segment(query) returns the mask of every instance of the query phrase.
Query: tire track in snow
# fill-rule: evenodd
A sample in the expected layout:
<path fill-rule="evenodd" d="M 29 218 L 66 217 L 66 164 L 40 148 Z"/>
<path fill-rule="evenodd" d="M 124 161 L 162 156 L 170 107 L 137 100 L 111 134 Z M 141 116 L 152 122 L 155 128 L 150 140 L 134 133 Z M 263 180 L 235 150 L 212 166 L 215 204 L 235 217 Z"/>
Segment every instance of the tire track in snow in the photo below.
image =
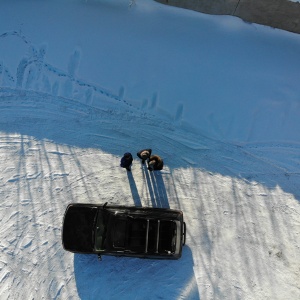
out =
<path fill-rule="evenodd" d="M 17 79 L 20 88 L 34 89 L 39 92 L 16 91 L 7 89 L 1 89 L 2 97 L 8 102 L 0 103 L 2 111 L 9 115 L 2 123 L 5 132 L 10 136 L 10 132 L 22 132 L 13 136 L 12 141 L 16 141 L 25 148 L 20 155 L 29 159 L 35 156 L 26 149 L 33 147 L 20 138 L 20 134 L 35 136 L 36 142 L 45 139 L 54 144 L 67 144 L 84 149 L 91 147 L 111 153 L 109 163 L 95 155 L 92 165 L 84 166 L 83 161 L 90 158 L 83 152 L 81 158 L 70 155 L 59 155 L 68 151 L 43 151 L 48 163 L 48 169 L 44 166 L 43 172 L 28 184 L 25 177 L 9 183 L 8 189 L 15 186 L 20 189 L 18 197 L 10 196 L 13 200 L 19 199 L 18 207 L 11 207 L 12 210 L 19 209 L 25 213 L 20 219 L 20 223 L 25 225 L 22 233 L 12 238 L 5 236 L 3 249 L 7 264 L 3 266 L 5 287 L 11 287 L 11 296 L 17 298 L 34 298 L 37 286 L 43 288 L 43 294 L 50 298 L 65 297 L 64 290 L 68 283 L 67 277 L 72 277 L 72 290 L 76 290 L 72 271 L 73 263 L 57 241 L 60 237 L 59 233 L 64 205 L 71 200 L 99 201 L 104 195 L 122 202 L 131 203 L 131 196 L 125 175 L 118 167 L 119 157 L 123 149 L 138 149 L 146 144 L 164 157 L 166 164 L 165 172 L 160 172 L 163 184 L 168 179 L 167 199 L 172 207 L 178 206 L 187 207 L 193 201 L 196 209 L 199 201 L 206 208 L 213 207 L 215 199 L 208 198 L 203 201 L 199 198 L 205 187 L 195 187 L 200 182 L 204 186 L 203 181 L 196 181 L 191 189 L 198 189 L 196 196 L 188 198 L 192 191 L 187 191 L 187 195 L 180 194 L 184 198 L 178 199 L 179 183 L 190 185 L 189 177 L 176 181 L 174 169 L 193 168 L 196 177 L 198 168 L 210 170 L 212 178 L 206 189 L 212 189 L 214 184 L 223 189 L 214 172 L 236 179 L 244 170 L 244 177 L 250 174 L 255 175 L 259 172 L 274 174 L 282 171 L 243 152 L 241 148 L 209 139 L 201 135 L 189 133 L 152 115 L 140 112 L 136 108 L 126 105 L 126 112 L 116 109 L 115 104 L 124 103 L 125 89 L 121 88 L 118 95 L 74 78 L 80 58 L 78 53 L 71 57 L 67 73 L 43 62 L 43 51 L 33 51 L 30 58 L 21 62 Z M 98 109 L 92 106 L 95 93 L 104 96 L 114 103 L 108 108 L 107 102 L 103 101 Z M 142 203 L 154 204 L 155 193 L 142 190 L 141 194 Z M 197 280 L 201 283 L 203 257 L 195 256 Z M 139 184 L 142 172 L 135 160 L 133 172 L 138 184 L 137 191 L 141 191 Z M 157 108 L 157 97 L 153 97 L 152 102 L 145 101 L 143 106 L 151 111 Z M 50 192 L 42 197 L 35 195 L 36 184 L 44 185 L 43 189 Z M 181 122 L 184 107 L 178 106 L 174 120 L 177 125 Z M 115 193 L 102 192 L 95 187 L 99 186 L 105 190 L 115 186 L 116 181 L 120 183 Z M 202 246 L 203 236 L 194 237 L 191 229 L 189 235 L 191 246 L 193 238 L 198 239 L 194 245 Z M 210 275 L 207 285 L 213 292 L 214 274 L 207 270 Z M 82 89 L 81 103 L 73 100 L 76 90 Z M 10 174 L 17 177 L 26 174 L 11 168 Z M 73 188 L 69 187 L 71 182 L 78 182 L 77 193 L 72 194 Z M 176 275 L 175 273 L 170 285 L 163 289 L 172 289 Z M 188 210 L 187 220 L 198 211 Z M 13 273 L 7 266 L 14 258 L 16 262 L 9 264 L 15 268 Z M 26 212 L 30 216 L 32 211 L 37 212 L 36 216 L 26 219 Z M 224 216 L 230 216 L 230 210 L 222 209 Z M 62 93 L 63 97 L 50 97 L 51 92 L 55 95 Z M 193 226 L 202 229 L 201 220 Z M 137 120 L 143 119 L 142 126 L 136 126 Z M 214 259 L 207 250 L 207 261 Z M 218 197 L 218 193 L 208 192 L 207 195 Z M 258 195 L 270 200 L 268 193 Z M 211 242 L 214 236 L 207 227 L 207 236 L 212 235 Z M 61 86 L 59 81 L 65 78 L 65 85 Z M 99 174 L 97 179 L 93 176 L 84 176 L 90 174 Z M 54 270 L 57 263 L 61 266 L 60 270 Z M 32 228 L 36 229 L 34 238 L 32 238 Z M 274 206 L 274 210 L 281 212 L 278 206 Z M 251 268 L 251 274 L 255 275 L 255 268 Z M 105 178 L 100 178 L 103 171 L 108 172 L 104 174 Z M 37 197 L 27 197 L 29 192 Z M 185 176 L 179 169 L 178 176 Z M 72 126 L 63 128 L 66 122 Z M 45 275 L 40 278 L 34 272 Z M 73 170 L 66 161 L 72 162 Z M 101 161 L 101 165 L 97 166 L 97 159 Z M 244 238 L 251 241 L 251 235 Z M 110 273 L 115 271 L 111 266 Z M 88 131 L 82 135 L 83 129 Z M 121 272 L 123 264 L 119 264 Z M 132 267 L 132 275 L 136 269 Z M 33 288 L 31 293 L 27 287 Z M 93 169 L 93 164 L 99 168 Z M 142 186 L 147 190 L 147 184 Z M 158 273 L 158 268 L 152 268 Z M 222 284 L 216 279 L 215 283 Z M 12 218 L 19 218 L 17 214 Z M 20 265 L 26 267 L 21 270 Z M 51 206 L 51 211 L 46 208 Z M 70 168 L 70 172 L 65 171 Z"/>
<path fill-rule="evenodd" d="M 239 171 L 249 165 L 249 171 L 256 172 L 261 162 L 250 156 L 243 154 L 241 148 L 209 139 L 205 137 L 185 131 L 156 117 L 142 113 L 133 109 L 125 113 L 102 109 L 98 109 L 61 97 L 54 97 L 38 92 L 30 92 L 1 89 L 0 111 L 4 107 L 7 119 L 2 123 L 1 144 L 8 142 L 13 148 L 9 152 L 11 156 L 22 160 L 24 166 L 35 166 L 39 156 L 44 167 L 37 170 L 43 175 L 29 181 L 23 178 L 6 186 L 6 191 L 19 189 L 19 195 L 11 194 L 16 206 L 11 207 L 11 211 L 22 210 L 22 217 L 16 215 L 12 218 L 19 218 L 19 223 L 24 224 L 22 233 L 16 234 L 12 228 L 5 228 L 6 232 L 15 234 L 14 239 L 9 239 L 6 234 L 3 241 L 7 244 L 3 251 L 6 264 L 17 257 L 15 264 L 10 264 L 16 271 L 7 275 L 10 269 L 4 265 L 4 286 L 11 286 L 11 297 L 33 298 L 42 294 L 50 298 L 67 298 L 67 290 L 80 290 L 81 286 L 75 286 L 80 274 L 75 269 L 83 265 L 79 261 L 72 262 L 73 256 L 63 251 L 60 242 L 60 233 L 61 219 L 66 203 L 73 201 L 97 202 L 105 197 L 110 201 L 118 201 L 123 204 L 132 204 L 132 195 L 126 174 L 120 169 L 118 164 L 123 149 L 138 149 L 146 144 L 153 148 L 155 152 L 164 156 L 166 164 L 165 170 L 157 176 L 149 176 L 150 184 L 145 184 L 140 162 L 135 160 L 132 172 L 141 203 L 151 205 L 162 205 L 158 198 L 162 195 L 171 207 L 185 207 L 186 218 L 191 224 L 188 237 L 190 245 L 197 247 L 205 245 L 203 235 L 195 236 L 193 230 L 202 232 L 205 224 L 209 227 L 200 217 L 193 226 L 191 219 L 200 211 L 201 203 L 208 212 L 205 216 L 213 215 L 218 191 L 213 191 L 214 184 L 223 189 L 225 180 L 230 181 L 228 177 L 223 178 L 222 171 L 227 167 L 226 175 L 230 174 L 235 181 Z M 196 278 L 201 288 L 203 257 L 214 260 L 209 248 L 201 257 L 186 254 L 188 278 L 187 283 L 178 282 L 177 273 L 169 282 L 179 284 L 196 294 Z M 105 264 L 102 271 L 110 280 L 116 271 L 112 265 Z M 223 219 L 232 215 L 230 208 L 223 208 L 222 203 L 218 203 L 222 210 L 223 216 L 210 217 L 216 222 L 218 217 Z M 9 175 L 26 174 L 10 164 L 6 169 Z M 208 171 L 215 167 L 213 171 L 221 173 L 217 176 L 199 172 L 205 165 Z M 136 270 L 135 266 L 124 262 L 117 265 L 122 273 L 122 267 L 131 265 L 132 275 Z M 159 184 L 156 192 L 148 189 L 155 179 Z M 207 284 L 212 287 L 214 283 L 220 283 L 212 274 Z M 161 268 L 152 265 L 150 269 L 157 273 Z M 215 236 L 207 229 L 208 241 Z M 199 175 L 211 177 L 206 183 Z M 45 192 L 40 196 L 37 189 L 42 187 Z M 9 130 L 11 124 L 15 125 L 12 136 Z M 182 269 L 178 269 L 180 278 L 184 278 Z M 174 292 L 171 285 L 163 289 Z M 244 238 L 246 242 L 252 238 L 250 234 Z M 257 271 L 254 267 L 250 272 L 255 275 Z M 98 278 L 103 286 L 107 282 Z M 22 200 L 33 199 L 28 204 Z M 205 195 L 205 188 L 212 190 Z M 194 175 L 192 184 L 189 174 Z M 42 292 L 37 292 L 36 287 L 40 287 Z M 92 267 L 88 264 L 87 274 Z M 212 196 L 203 201 L 206 195 Z M 165 270 L 172 269 L 170 264 Z M 117 293 L 123 293 L 122 287 Z M 273 170 L 272 165 L 266 170 Z M 189 162 L 183 163 L 185 157 Z M 59 270 L 54 268 L 59 264 Z M 239 197 L 234 201 L 241 201 Z"/>

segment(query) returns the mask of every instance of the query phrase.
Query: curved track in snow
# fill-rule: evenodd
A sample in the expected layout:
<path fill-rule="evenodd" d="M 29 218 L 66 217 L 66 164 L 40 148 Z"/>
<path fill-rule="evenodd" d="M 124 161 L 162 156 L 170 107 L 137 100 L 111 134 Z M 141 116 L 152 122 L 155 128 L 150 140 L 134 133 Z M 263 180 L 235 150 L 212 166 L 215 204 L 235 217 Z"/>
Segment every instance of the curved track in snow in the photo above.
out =
<path fill-rule="evenodd" d="M 279 295 L 288 297 L 299 290 L 299 286 L 293 284 L 299 275 L 297 252 L 300 248 L 295 241 L 299 238 L 299 196 L 296 184 L 299 180 L 299 174 L 285 161 L 263 155 L 264 148 L 257 145 L 245 148 L 216 141 L 191 131 L 184 130 L 175 124 L 130 106 L 116 106 L 104 101 L 96 108 L 69 98 L 50 95 L 46 93 L 7 88 L 0 88 L 0 156 L 2 171 L 0 180 L 1 208 L 2 215 L 0 236 L 1 263 L 0 276 L 0 294 L 9 298 L 96 299 L 98 294 L 105 293 L 107 299 L 139 299 L 149 295 L 149 299 L 199 299 L 199 295 L 204 298 L 224 299 L 237 294 L 244 299 L 261 296 L 261 290 L 269 290 L 274 300 Z M 121 204 L 178 208 L 183 210 L 188 229 L 188 236 L 182 259 L 170 262 L 106 257 L 99 264 L 94 256 L 74 255 L 63 251 L 60 238 L 62 217 L 66 206 L 71 202 L 86 202 L 99 203 L 108 201 Z M 165 159 L 165 170 L 151 173 L 141 165 L 134 153 L 144 147 L 150 147 Z M 119 167 L 120 156 L 127 151 L 132 152 L 135 158 L 131 174 Z M 277 145 L 277 151 L 289 151 L 290 157 L 296 157 L 297 148 Z M 233 264 L 236 258 L 238 265 Z"/>
<path fill-rule="evenodd" d="M 57 5 L 62 8 L 62 2 L 36 3 L 39 13 L 36 23 L 41 25 L 44 11 L 47 20 L 40 32 L 31 26 L 31 6 L 18 4 L 19 15 L 9 27 L 22 29 L 0 32 L 1 49 L 0 78 L 0 162 L 2 170 L 0 177 L 0 299 L 187 299 L 293 299 L 299 294 L 300 174 L 300 147 L 297 139 L 299 132 L 292 127 L 298 124 L 297 61 L 298 40 L 275 34 L 270 36 L 262 30 L 224 18 L 216 20 L 204 18 L 175 10 L 166 14 L 148 1 L 142 1 L 129 12 L 126 1 L 115 1 L 89 1 L 80 7 L 65 1 L 64 13 L 57 18 Z M 101 203 L 106 202 L 140 206 L 167 207 L 182 209 L 187 227 L 187 244 L 179 261 L 162 261 L 107 257 L 100 263 L 95 256 L 70 254 L 61 248 L 61 226 L 65 208 L 70 202 Z M 47 52 L 47 47 L 58 45 L 55 28 L 51 28 L 51 39 L 37 47 L 21 30 L 26 31 L 39 44 L 49 33 L 48 16 L 55 17 L 57 29 L 69 22 L 75 27 L 65 32 L 72 41 L 69 45 L 72 52 L 65 69 L 49 63 L 46 53 L 60 66 L 66 65 L 59 59 L 64 46 Z M 155 91 L 138 100 L 127 99 L 130 85 L 139 94 L 147 86 L 148 71 L 152 71 L 158 81 L 168 79 L 163 89 L 167 90 L 187 75 L 189 83 L 166 94 L 174 102 L 163 108 L 161 95 Z M 164 159 L 165 167 L 161 172 L 149 172 L 136 157 L 136 151 L 149 146 Z M 79 66 L 84 60 L 89 79 L 99 82 L 92 69 L 107 83 L 121 70 L 126 71 L 120 78 L 128 83 L 114 91 L 84 79 L 79 77 Z M 132 64 L 133 50 L 141 47 L 144 57 L 156 50 L 167 61 L 149 66 L 140 73 L 139 59 Z M 205 135 L 183 119 L 188 108 L 198 117 L 199 107 L 208 104 L 201 113 L 201 124 L 210 134 Z M 135 157 L 131 174 L 119 167 L 120 157 L 127 151 Z M 246 140 L 264 140 L 260 143 L 230 143 L 211 138 L 212 134 Z M 120 37 L 120 25 L 127 22 L 129 26 L 122 28 L 127 38 L 107 45 L 102 41 L 103 37 Z M 190 73 L 191 60 L 200 64 L 203 72 Z M 75 11 L 93 22 L 74 23 Z M 176 100 L 202 99 L 194 108 Z M 72 49 L 78 41 L 85 45 L 85 60 L 81 58 L 81 47 Z M 104 50 L 95 49 L 91 32 L 97 32 L 97 42 Z M 196 77 L 212 88 L 199 93 L 199 81 Z M 171 53 L 169 49 L 181 43 L 186 46 Z M 155 27 L 165 33 L 154 40 Z M 110 61 L 115 58 L 119 61 L 109 73 Z M 136 19 L 145 25 L 142 31 L 137 31 Z M 106 32 L 106 26 L 118 19 L 111 31 Z M 95 58 L 102 55 L 101 73 Z M 10 2 L 6 9 L 14 14 L 8 21 L 16 17 Z M 182 73 L 178 72 L 177 64 L 184 57 L 181 66 Z M 133 81 L 126 81 L 127 74 L 133 74 Z M 146 34 L 150 39 L 135 42 Z M 111 49 L 118 49 L 117 56 L 111 55 Z M 263 82 L 261 90 L 251 88 Z M 77 40 L 79 27 L 83 36 Z M 256 59 L 262 66 L 257 71 Z M 188 28 L 182 26 L 193 19 Z M 18 24 L 23 17 L 26 25 Z M 291 141 L 277 144 L 276 140 Z M 239 81 L 247 73 L 251 76 Z"/>

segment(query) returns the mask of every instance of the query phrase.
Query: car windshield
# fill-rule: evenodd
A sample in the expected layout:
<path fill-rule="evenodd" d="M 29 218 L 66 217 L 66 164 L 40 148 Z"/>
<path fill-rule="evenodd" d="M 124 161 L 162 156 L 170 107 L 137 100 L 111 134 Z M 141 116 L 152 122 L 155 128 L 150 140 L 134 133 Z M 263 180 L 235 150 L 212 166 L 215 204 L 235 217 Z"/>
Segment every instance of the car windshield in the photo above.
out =
<path fill-rule="evenodd" d="M 105 243 L 107 227 L 106 224 L 106 218 L 107 218 L 105 210 L 99 209 L 98 212 L 97 220 L 96 221 L 95 240 L 95 250 L 98 251 L 105 250 Z"/>

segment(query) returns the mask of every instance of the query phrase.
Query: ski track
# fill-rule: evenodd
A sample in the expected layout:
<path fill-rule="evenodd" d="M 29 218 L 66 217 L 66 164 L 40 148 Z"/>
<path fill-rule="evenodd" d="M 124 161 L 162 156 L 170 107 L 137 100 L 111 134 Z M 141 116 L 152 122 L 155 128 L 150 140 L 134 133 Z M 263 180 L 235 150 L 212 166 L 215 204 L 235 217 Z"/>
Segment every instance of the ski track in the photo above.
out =
<path fill-rule="evenodd" d="M 3 61 L 0 65 L 0 112 L 2 117 L 0 121 L 0 160 L 3 171 L 0 181 L 0 193 L 2 197 L 0 241 L 0 294 L 9 299 L 94 299 L 96 294 L 105 293 L 108 299 L 117 299 L 126 294 L 127 299 L 139 299 L 148 295 L 157 299 L 162 295 L 169 295 L 170 299 L 210 299 L 258 299 L 266 290 L 272 299 L 284 299 L 284 296 L 299 293 L 299 245 L 293 243 L 299 236 L 299 193 L 297 189 L 300 174 L 285 164 L 281 167 L 280 160 L 272 160 L 262 155 L 263 148 L 283 153 L 292 152 L 294 160 L 299 153 L 299 145 L 265 145 L 239 146 L 211 139 L 198 133 L 186 131 L 180 127 L 184 106 L 179 104 L 172 122 L 152 114 L 157 105 L 157 94 L 149 101 L 144 99 L 141 110 L 132 106 L 124 98 L 126 88 L 120 87 L 119 95 L 76 78 L 81 52 L 77 48 L 70 57 L 67 73 L 44 62 L 46 47 L 35 48 L 26 37 L 15 31 L 0 34 L 0 39 L 12 36 L 22 40 L 30 48 L 29 55 L 20 61 L 16 76 L 12 76 Z M 61 223 L 65 208 L 69 202 L 89 202 L 96 203 L 105 202 L 120 204 L 178 208 L 183 210 L 188 229 L 187 243 L 181 260 L 171 262 L 105 257 L 99 265 L 94 256 L 76 255 L 65 252 L 61 245 Z M 162 172 L 149 173 L 136 157 L 136 151 L 147 146 L 162 156 L 166 165 Z M 135 158 L 131 174 L 127 173 L 119 167 L 120 156 L 127 151 L 131 151 Z M 92 280 L 100 284 L 92 290 L 87 289 Z M 233 256 L 239 257 L 240 265 L 231 264 Z M 168 279 L 164 279 L 164 274 L 174 274 Z M 161 287 L 156 283 L 161 281 L 167 284 Z M 123 289 L 125 280 L 127 289 Z M 260 224 L 267 225 L 264 229 Z"/>

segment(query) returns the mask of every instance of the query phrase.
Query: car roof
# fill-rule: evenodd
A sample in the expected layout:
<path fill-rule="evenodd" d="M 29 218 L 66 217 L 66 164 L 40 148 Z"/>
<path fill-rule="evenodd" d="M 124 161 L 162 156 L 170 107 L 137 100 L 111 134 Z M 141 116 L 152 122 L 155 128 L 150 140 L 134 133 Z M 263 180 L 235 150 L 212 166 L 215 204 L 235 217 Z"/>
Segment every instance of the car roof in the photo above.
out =
<path fill-rule="evenodd" d="M 174 220 L 168 220 L 153 218 L 131 217 L 119 214 L 112 214 L 110 218 L 108 231 L 110 232 L 107 242 L 107 250 L 111 250 L 128 251 L 136 253 L 151 254 L 167 254 L 174 253 L 176 245 L 176 231 L 177 225 Z"/>

